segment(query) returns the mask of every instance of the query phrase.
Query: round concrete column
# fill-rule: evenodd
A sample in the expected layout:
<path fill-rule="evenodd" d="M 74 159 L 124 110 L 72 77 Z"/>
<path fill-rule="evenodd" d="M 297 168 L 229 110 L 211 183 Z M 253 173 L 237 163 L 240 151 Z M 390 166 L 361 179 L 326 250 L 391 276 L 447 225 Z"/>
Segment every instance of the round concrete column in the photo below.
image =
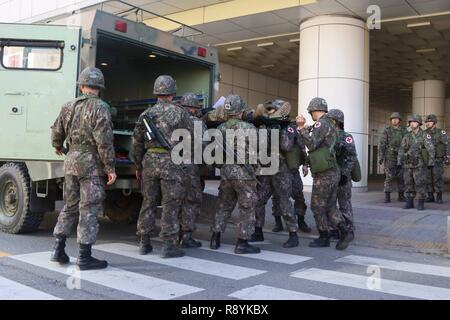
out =
<path fill-rule="evenodd" d="M 424 81 L 417 81 L 413 83 L 413 107 L 412 109 L 414 114 L 418 114 L 425 118 L 429 114 L 435 114 L 438 119 L 438 127 L 444 127 L 445 113 L 445 82 L 438 80 L 426 80 Z"/>
<path fill-rule="evenodd" d="M 306 111 L 311 98 L 321 97 L 327 100 L 329 108 L 339 108 L 345 113 L 345 130 L 351 133 L 354 138 L 362 171 L 362 181 L 354 184 L 354 190 L 363 192 L 367 190 L 368 151 L 369 101 L 369 32 L 364 21 L 352 17 L 338 16 L 319 16 L 304 21 L 300 26 L 300 53 L 299 76 L 299 114 L 303 114 L 308 120 L 309 125 L 314 123 Z M 312 186 L 312 177 L 307 177 L 304 182 L 305 186 Z"/>

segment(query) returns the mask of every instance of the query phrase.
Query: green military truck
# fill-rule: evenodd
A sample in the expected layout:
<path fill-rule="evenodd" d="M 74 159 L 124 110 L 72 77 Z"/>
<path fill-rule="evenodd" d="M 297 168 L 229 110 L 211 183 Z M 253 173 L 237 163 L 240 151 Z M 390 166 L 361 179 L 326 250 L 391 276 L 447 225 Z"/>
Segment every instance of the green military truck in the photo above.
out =
<path fill-rule="evenodd" d="M 104 214 L 111 219 L 119 221 L 137 213 L 140 205 L 139 188 L 134 176 L 131 149 L 132 130 L 139 114 L 155 101 L 152 95 L 153 82 L 160 74 L 171 74 L 177 81 L 179 94 L 189 91 L 199 93 L 205 106 L 211 102 L 218 87 L 218 55 L 215 49 L 198 45 L 188 39 L 154 29 L 142 23 L 132 21 L 98 10 L 79 13 L 76 20 L 81 22 L 79 27 L 67 26 L 65 18 L 48 25 L 0 24 L 0 230 L 9 233 L 31 232 L 39 227 L 45 213 L 55 211 L 55 202 L 62 199 L 63 173 L 63 158 L 56 156 L 50 142 L 51 126 L 59 113 L 61 106 L 78 95 L 76 83 L 79 71 L 88 66 L 96 66 L 104 72 L 107 86 L 101 97 L 112 105 L 114 128 L 118 179 L 115 185 L 108 190 Z"/>

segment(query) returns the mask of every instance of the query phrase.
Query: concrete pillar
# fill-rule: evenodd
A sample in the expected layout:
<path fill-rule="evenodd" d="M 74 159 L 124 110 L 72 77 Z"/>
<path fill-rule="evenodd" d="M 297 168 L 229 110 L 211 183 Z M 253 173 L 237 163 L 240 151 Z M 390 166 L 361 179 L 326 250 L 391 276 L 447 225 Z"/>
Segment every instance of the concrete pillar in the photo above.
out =
<path fill-rule="evenodd" d="M 330 108 L 337 108 L 343 110 L 345 117 L 345 130 L 352 134 L 355 141 L 359 159 L 362 169 L 362 181 L 354 184 L 354 191 L 367 192 L 369 105 L 369 32 L 364 21 L 352 17 L 338 16 L 318 16 L 304 21 L 300 25 L 300 55 L 299 78 L 299 114 L 303 114 L 307 119 L 309 124 L 314 123 L 307 112 L 307 107 L 311 99 L 318 96 L 326 99 Z M 306 177 L 304 181 L 305 186 L 312 186 L 312 177 Z"/>
<path fill-rule="evenodd" d="M 445 82 L 438 80 L 426 80 L 422 81 L 417 81 L 413 83 L 413 106 L 412 110 L 414 114 L 418 114 L 425 118 L 429 114 L 435 114 L 438 119 L 438 126 L 443 128 L 445 117 Z"/>

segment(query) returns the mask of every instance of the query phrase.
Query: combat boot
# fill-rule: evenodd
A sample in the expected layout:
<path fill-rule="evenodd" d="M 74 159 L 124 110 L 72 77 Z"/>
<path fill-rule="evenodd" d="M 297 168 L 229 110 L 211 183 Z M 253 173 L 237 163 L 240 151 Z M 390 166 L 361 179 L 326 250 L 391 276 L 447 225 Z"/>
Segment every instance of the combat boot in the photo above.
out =
<path fill-rule="evenodd" d="M 145 255 L 152 252 L 153 248 L 151 245 L 150 236 L 151 235 L 141 235 L 139 243 L 139 254 L 141 255 Z"/>
<path fill-rule="evenodd" d="M 427 198 L 426 197 L 425 202 L 430 203 L 436 202 L 435 201 L 434 194 L 435 193 L 429 192 Z"/>
<path fill-rule="evenodd" d="M 91 249 L 91 245 L 81 244 L 79 246 L 79 254 L 77 262 L 77 264 L 80 270 L 90 270 L 103 269 L 107 268 L 108 264 L 107 261 L 99 260 L 92 257 Z"/>
<path fill-rule="evenodd" d="M 161 253 L 161 258 L 171 258 L 182 257 L 185 255 L 184 251 L 179 248 L 175 245 L 173 241 L 164 241 L 162 246 Z"/>
<path fill-rule="evenodd" d="M 299 241 L 298 237 L 297 232 L 291 232 L 290 231 L 288 240 L 283 245 L 284 248 L 291 248 L 296 247 L 299 245 Z"/>
<path fill-rule="evenodd" d="M 385 198 L 384 203 L 390 203 L 391 201 L 390 193 L 389 192 L 385 192 Z"/>
<path fill-rule="evenodd" d="M 417 210 L 421 211 L 425 210 L 424 206 L 425 200 L 426 199 L 418 199 Z"/>
<path fill-rule="evenodd" d="M 255 227 L 255 231 L 252 235 L 250 241 L 251 242 L 262 242 L 264 241 L 264 237 L 263 230 L 261 227 Z"/>
<path fill-rule="evenodd" d="M 305 233 L 310 233 L 311 231 L 311 229 L 307 224 L 304 219 L 304 216 L 298 215 L 297 214 L 298 220 L 298 226 L 301 231 Z"/>
<path fill-rule="evenodd" d="M 196 241 L 192 236 L 192 232 L 183 232 L 180 243 L 181 248 L 198 248 L 202 246 L 202 244 L 200 241 Z"/>
<path fill-rule="evenodd" d="M 51 255 L 51 259 L 50 260 L 54 262 L 58 262 L 60 264 L 67 264 L 70 262 L 70 258 L 68 256 L 65 252 L 65 247 L 66 237 L 61 236 L 57 236 L 56 238 L 54 247 Z"/>
<path fill-rule="evenodd" d="M 436 199 L 436 203 L 441 204 L 443 204 L 442 193 L 443 192 L 438 192 L 437 195 Z"/>
<path fill-rule="evenodd" d="M 316 239 L 310 243 L 309 242 L 309 247 L 313 248 L 326 247 L 330 247 L 330 242 L 329 235 L 328 231 L 319 231 L 319 238 Z"/>
<path fill-rule="evenodd" d="M 329 234 L 330 240 L 339 241 L 340 237 L 339 230 L 335 229 L 331 229 L 333 230 L 329 230 Z"/>
<path fill-rule="evenodd" d="M 274 232 L 280 232 L 284 230 L 282 222 L 282 220 L 281 216 L 277 216 L 273 217 L 275 218 L 275 227 L 271 230 Z"/>
<path fill-rule="evenodd" d="M 336 245 L 336 249 L 339 250 L 345 250 L 348 246 L 352 239 L 353 238 L 351 234 L 344 223 L 340 223 L 338 227 L 340 235 L 340 238 L 337 244 Z"/>
<path fill-rule="evenodd" d="M 250 245 L 247 240 L 242 239 L 238 239 L 237 244 L 236 242 L 235 253 L 238 254 L 255 254 L 260 253 L 260 248 Z"/>
<path fill-rule="evenodd" d="M 213 232 L 211 237 L 210 246 L 211 249 L 219 249 L 221 245 L 221 233 L 219 232 Z"/>
<path fill-rule="evenodd" d="M 406 198 L 406 202 L 404 208 L 405 209 L 409 209 L 414 208 L 414 198 L 410 197 L 408 197 Z"/>
<path fill-rule="evenodd" d="M 405 202 L 405 200 L 406 200 L 403 192 L 399 192 L 398 195 L 398 201 L 401 202 Z"/>

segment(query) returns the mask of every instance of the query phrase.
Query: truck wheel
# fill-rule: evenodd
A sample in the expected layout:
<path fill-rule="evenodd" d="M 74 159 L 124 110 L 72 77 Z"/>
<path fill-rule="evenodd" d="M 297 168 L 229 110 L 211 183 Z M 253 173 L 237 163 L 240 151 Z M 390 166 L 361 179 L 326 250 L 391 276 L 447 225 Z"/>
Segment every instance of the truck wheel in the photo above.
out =
<path fill-rule="evenodd" d="M 25 165 L 18 163 L 8 163 L 0 167 L 0 230 L 4 232 L 14 234 L 30 232 L 37 230 L 42 221 L 44 214 L 40 213 L 31 212 L 30 207 L 30 197 L 31 185 L 29 176 Z"/>
<path fill-rule="evenodd" d="M 107 193 L 105 203 L 105 214 L 112 222 L 117 223 L 133 223 L 137 222 L 137 221 L 141 207 L 142 201 L 141 195 L 137 193 L 133 193 L 129 196 L 124 196 L 120 190 L 115 190 Z"/>

